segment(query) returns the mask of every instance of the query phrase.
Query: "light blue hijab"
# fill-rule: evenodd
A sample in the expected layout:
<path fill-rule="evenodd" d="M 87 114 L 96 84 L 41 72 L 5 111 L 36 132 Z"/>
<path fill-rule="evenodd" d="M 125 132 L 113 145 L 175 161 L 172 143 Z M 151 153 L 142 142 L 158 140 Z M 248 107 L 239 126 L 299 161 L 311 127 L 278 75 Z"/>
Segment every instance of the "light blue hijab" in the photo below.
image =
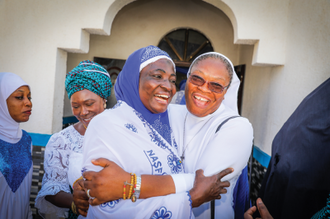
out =
<path fill-rule="evenodd" d="M 149 64 L 154 62 L 160 59 L 165 58 L 172 62 L 175 70 L 175 65 L 169 55 L 164 51 L 155 46 L 148 46 L 135 51 L 131 54 L 126 61 L 124 66 L 122 70 L 118 76 L 115 86 L 115 93 L 117 100 L 121 100 L 125 102 L 134 109 L 141 114 L 148 123 L 151 124 L 154 129 L 171 145 L 171 130 L 167 111 L 159 114 L 155 114 L 149 111 L 143 104 L 140 98 L 139 91 L 139 84 L 140 72 L 143 68 Z"/>

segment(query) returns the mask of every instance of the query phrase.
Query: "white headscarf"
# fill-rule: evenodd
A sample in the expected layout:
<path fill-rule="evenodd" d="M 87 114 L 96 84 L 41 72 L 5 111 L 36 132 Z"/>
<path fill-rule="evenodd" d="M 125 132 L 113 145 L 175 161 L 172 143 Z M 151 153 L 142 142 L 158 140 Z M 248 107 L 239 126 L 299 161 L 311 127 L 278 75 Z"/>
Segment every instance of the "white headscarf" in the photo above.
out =
<path fill-rule="evenodd" d="M 18 75 L 11 73 L 5 72 L 1 72 L 0 75 L 0 139 L 1 139 L 10 143 L 14 143 L 18 142 L 21 138 L 22 134 L 22 130 L 20 129 L 19 125 L 10 115 L 8 109 L 6 100 L 12 93 L 20 87 L 23 86 L 29 86 L 28 84 L 21 79 Z"/>
<path fill-rule="evenodd" d="M 233 74 L 232 79 L 230 86 L 227 91 L 225 95 L 224 94 L 224 99 L 221 104 L 223 104 L 238 114 L 237 99 L 240 82 L 239 78 L 238 78 L 233 66 L 232 62 L 225 56 L 219 53 L 215 52 L 210 52 L 202 54 L 195 59 L 190 66 L 189 70 L 188 71 L 187 78 L 190 75 L 192 66 L 193 66 L 195 61 L 199 59 L 200 57 L 205 56 L 210 54 L 214 54 L 220 56 L 221 56 L 227 60 L 230 64 L 232 69 Z"/>

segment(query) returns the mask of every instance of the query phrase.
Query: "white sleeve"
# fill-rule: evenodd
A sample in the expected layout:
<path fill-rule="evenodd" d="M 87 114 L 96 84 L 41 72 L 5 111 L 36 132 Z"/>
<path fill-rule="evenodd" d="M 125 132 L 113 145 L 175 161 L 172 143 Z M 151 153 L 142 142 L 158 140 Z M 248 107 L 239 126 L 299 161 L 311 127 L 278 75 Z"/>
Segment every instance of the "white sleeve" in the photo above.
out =
<path fill-rule="evenodd" d="M 230 120 L 222 126 L 220 130 L 215 134 L 213 139 L 209 143 L 203 153 L 198 163 L 198 169 L 203 169 L 205 176 L 210 176 L 230 167 L 234 169 L 234 172 L 224 177 L 222 181 L 230 180 L 236 176 L 238 176 L 247 164 L 249 157 L 251 153 L 253 141 L 253 130 L 252 126 L 247 119 L 241 117 L 239 118 L 235 118 Z"/>
<path fill-rule="evenodd" d="M 47 201 L 44 196 L 50 195 L 54 195 L 61 191 L 63 191 L 67 193 L 71 193 L 69 185 L 67 179 L 68 165 L 69 155 L 70 151 L 67 146 L 68 146 L 62 136 L 58 133 L 55 133 L 50 139 L 46 146 L 44 157 L 44 174 L 42 182 L 42 186 L 36 198 L 35 203 L 36 208 L 38 208 L 40 213 L 55 214 L 61 217 L 66 217 L 66 213 L 70 209 L 64 208 L 60 208 Z"/>
<path fill-rule="evenodd" d="M 176 193 L 178 193 L 188 191 L 192 188 L 193 188 L 194 181 L 195 177 L 195 173 L 187 173 L 183 174 L 172 174 L 171 176 L 175 185 Z"/>

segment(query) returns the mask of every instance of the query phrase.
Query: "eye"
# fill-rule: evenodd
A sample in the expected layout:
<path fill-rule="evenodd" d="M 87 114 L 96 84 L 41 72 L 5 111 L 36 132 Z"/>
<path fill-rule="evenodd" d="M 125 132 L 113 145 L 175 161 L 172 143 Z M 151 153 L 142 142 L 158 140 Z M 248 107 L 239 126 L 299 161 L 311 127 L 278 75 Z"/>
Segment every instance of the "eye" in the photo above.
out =
<path fill-rule="evenodd" d="M 32 97 L 27 97 L 30 102 L 32 99 Z"/>
<path fill-rule="evenodd" d="M 163 77 L 161 75 L 157 74 L 153 75 L 150 75 L 153 77 L 157 79 L 161 79 Z"/>
<path fill-rule="evenodd" d="M 72 108 L 77 109 L 80 107 L 78 106 L 72 106 Z"/>
<path fill-rule="evenodd" d="M 15 98 L 19 100 L 23 100 L 23 96 L 16 96 Z"/>
<path fill-rule="evenodd" d="M 91 102 L 93 103 L 86 103 L 87 106 L 91 106 L 95 103 Z"/>

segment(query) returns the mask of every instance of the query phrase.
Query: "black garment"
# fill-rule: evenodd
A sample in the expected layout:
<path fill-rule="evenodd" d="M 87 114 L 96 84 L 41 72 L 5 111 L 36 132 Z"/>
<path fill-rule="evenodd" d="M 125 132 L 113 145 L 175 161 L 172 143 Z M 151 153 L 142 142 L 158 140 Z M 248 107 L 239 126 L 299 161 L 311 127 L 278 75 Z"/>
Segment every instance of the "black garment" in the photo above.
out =
<path fill-rule="evenodd" d="M 329 78 L 305 98 L 283 126 L 273 140 L 272 149 L 272 155 L 259 195 L 263 200 L 269 211 L 275 219 L 287 218 L 294 219 L 310 218 L 318 211 L 323 208 L 328 196 L 330 192 L 330 78 Z"/>

